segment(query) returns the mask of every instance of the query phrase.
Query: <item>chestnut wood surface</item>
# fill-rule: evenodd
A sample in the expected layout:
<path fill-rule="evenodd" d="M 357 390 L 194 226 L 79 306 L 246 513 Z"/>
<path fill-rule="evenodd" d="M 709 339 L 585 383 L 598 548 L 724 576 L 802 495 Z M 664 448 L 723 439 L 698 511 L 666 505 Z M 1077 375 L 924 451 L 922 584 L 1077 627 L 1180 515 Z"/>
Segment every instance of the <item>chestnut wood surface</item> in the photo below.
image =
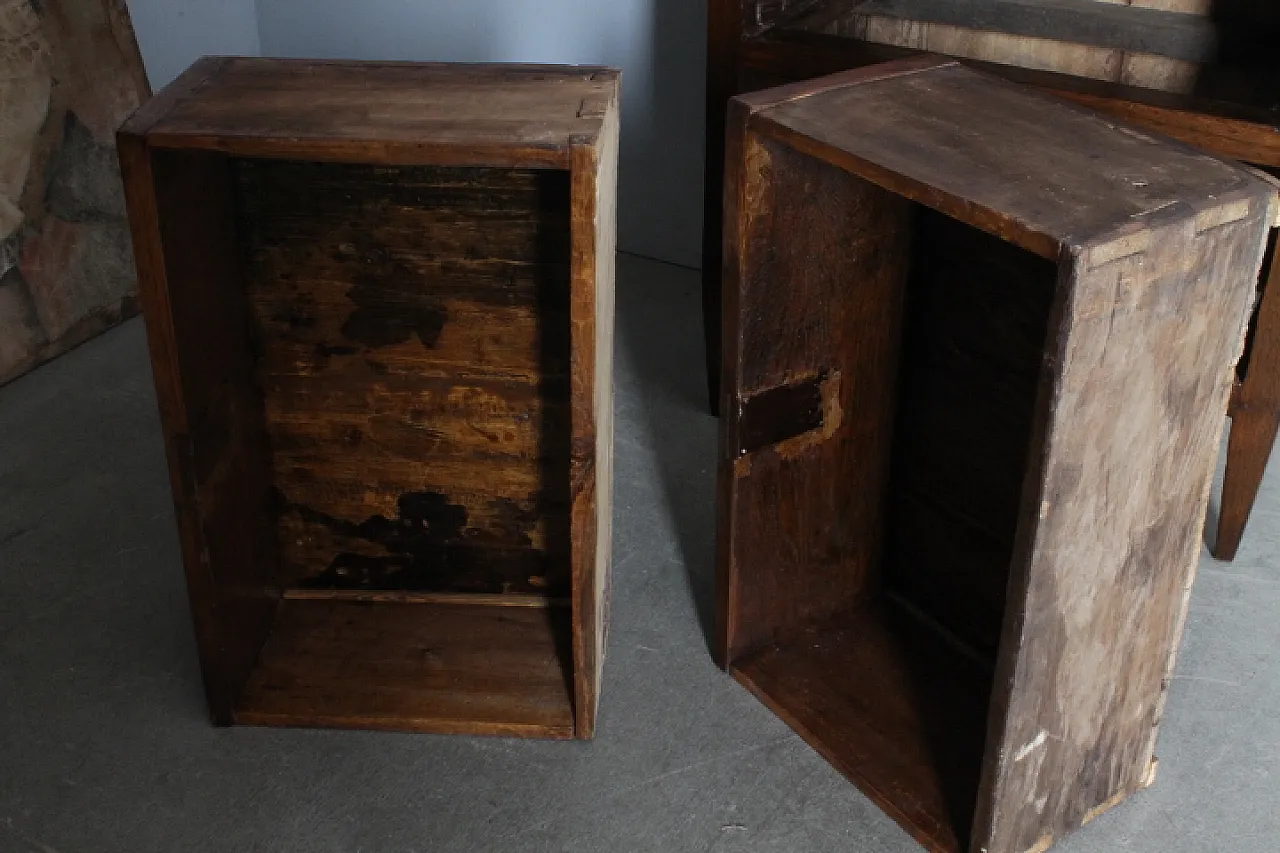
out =
<path fill-rule="evenodd" d="M 616 103 L 617 71 L 601 67 L 438 63 L 220 57 L 203 59 L 175 82 L 179 90 L 154 110 L 145 109 L 124 125 L 125 133 L 146 132 L 157 146 L 223 151 L 235 155 L 374 163 L 568 168 L 572 139 L 599 137 L 611 104 Z"/>
<path fill-rule="evenodd" d="M 1220 430 L 1276 205 L 1274 188 L 1248 170 L 948 60 L 923 56 L 734 98 L 729 108 L 719 531 L 719 647 L 723 663 L 928 848 L 939 853 L 1041 851 L 1148 783 L 1157 731 L 1186 609 Z M 804 418 L 770 412 L 771 431 L 753 430 L 769 406 L 800 405 Z M 810 416 L 816 387 L 822 416 Z"/>
<path fill-rule="evenodd" d="M 281 580 L 291 586 L 495 593 L 509 591 L 569 594 L 569 180 L 567 172 L 442 167 L 382 167 L 236 159 L 235 167 L 253 321 L 280 511 Z"/>
<path fill-rule="evenodd" d="M 611 511 L 613 246 L 617 148 L 618 72 L 601 68 L 203 58 L 126 122 L 119 139 L 191 601 L 211 709 L 217 721 L 588 737 L 594 732 L 604 647 Z"/>
<path fill-rule="evenodd" d="M 571 694 L 559 638 L 566 635 L 567 608 L 495 607 L 482 605 L 286 600 L 234 713 L 237 722 L 246 724 L 332 727 L 568 738 L 574 734 Z"/>

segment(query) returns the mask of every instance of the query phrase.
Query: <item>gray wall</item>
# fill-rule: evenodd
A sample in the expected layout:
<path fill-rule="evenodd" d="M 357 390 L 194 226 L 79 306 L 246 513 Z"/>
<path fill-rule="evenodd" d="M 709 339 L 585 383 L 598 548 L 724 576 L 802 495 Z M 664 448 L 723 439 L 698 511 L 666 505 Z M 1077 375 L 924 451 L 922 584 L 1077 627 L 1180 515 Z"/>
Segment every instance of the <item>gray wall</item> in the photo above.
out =
<path fill-rule="evenodd" d="M 153 85 L 158 89 L 200 54 L 221 53 L 338 58 L 374 58 L 456 61 L 508 61 L 610 64 L 624 71 L 622 162 L 620 181 L 620 246 L 624 250 L 690 266 L 698 266 L 701 219 L 705 0 L 363 0 L 228 0 L 128 0 Z"/>
<path fill-rule="evenodd" d="M 259 54 L 259 38 L 255 0 L 128 0 L 127 4 L 151 85 L 157 91 L 179 74 L 199 56 L 209 54 L 254 55 Z"/>

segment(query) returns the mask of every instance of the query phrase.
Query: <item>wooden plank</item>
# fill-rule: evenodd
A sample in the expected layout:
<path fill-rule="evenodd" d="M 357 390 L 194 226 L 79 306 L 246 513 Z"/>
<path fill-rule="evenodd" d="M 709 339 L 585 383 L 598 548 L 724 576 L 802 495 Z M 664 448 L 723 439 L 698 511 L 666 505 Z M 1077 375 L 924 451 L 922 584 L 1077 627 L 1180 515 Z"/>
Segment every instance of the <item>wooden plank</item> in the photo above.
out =
<path fill-rule="evenodd" d="M 616 239 L 616 182 L 620 128 L 617 99 L 599 106 L 605 129 L 598 137 L 577 139 L 572 150 L 573 223 L 571 321 L 571 388 L 572 454 L 570 463 L 572 583 L 575 619 L 573 625 L 574 670 L 573 681 L 578 738 L 594 737 L 606 648 L 612 543 L 614 400 L 613 383 Z"/>
<path fill-rule="evenodd" d="M 1201 66 L 1191 62 L 1146 54 L 1129 53 L 1113 48 L 1087 46 L 1051 39 L 1004 35 L 937 23 L 917 24 L 890 18 L 866 17 L 855 22 L 849 31 L 857 37 L 870 41 L 1001 64 L 1059 72 L 1090 78 L 1179 92 L 1191 91 Z"/>
<path fill-rule="evenodd" d="M 264 390 L 281 519 L 282 581 L 309 587 L 498 593 L 568 592 L 568 483 L 554 483 L 554 472 L 568 467 L 567 385 L 551 381 L 568 370 L 569 177 L 562 172 L 336 165 L 282 161 L 237 161 L 235 170 L 255 332 L 259 385 Z"/>
<path fill-rule="evenodd" d="M 745 106 L 735 101 L 731 121 L 736 121 L 728 188 L 729 218 L 740 229 L 727 240 L 726 340 L 720 488 L 721 525 L 719 541 L 721 640 L 727 661 L 844 608 L 874 590 L 885 524 L 882 496 L 887 484 L 903 281 L 907 273 L 910 205 L 900 199 L 839 169 L 748 132 Z M 742 401 L 823 374 L 823 428 L 742 454 Z M 815 256 L 831 261 L 814 268 Z"/>
<path fill-rule="evenodd" d="M 1022 851 L 1046 844 L 1087 823 L 1096 812 L 1145 786 L 1187 596 L 1199 557 L 1201 529 L 1235 362 L 1241 350 L 1270 213 L 1270 200 L 1257 195 L 1232 226 L 1197 230 L 1197 215 L 1143 222 L 1146 250 L 1119 258 L 1106 246 L 1089 246 L 1067 258 L 1048 364 L 1052 368 L 1041 400 L 1041 454 L 1030 469 L 994 696 L 983 811 L 976 826 L 975 845 L 994 851 Z M 1205 202 L 1221 211 L 1221 200 Z"/>
<path fill-rule="evenodd" d="M 617 83 L 617 71 L 598 67 L 540 66 L 259 59 L 239 57 L 224 60 L 199 87 L 199 97 L 172 97 L 149 113 L 151 143 L 156 146 L 217 150 L 240 156 L 410 164 L 519 166 L 567 168 L 567 154 L 572 137 L 597 137 L 603 128 L 599 104 L 608 100 Z"/>
<path fill-rule="evenodd" d="M 941 24 L 973 30 L 1072 43 L 1154 55 L 1196 63 L 1212 62 L 1216 48 L 1216 30 L 1211 20 L 1201 15 L 1184 14 L 1135 5 L 1079 0 L 863 0 L 854 9 L 855 15 L 902 20 L 917 24 Z"/>
<path fill-rule="evenodd" d="M 1037 69 L 1028 69 L 964 58 L 964 63 L 1021 84 L 1032 86 L 1222 156 L 1254 164 L 1280 166 L 1280 117 L 1273 111 L 1257 109 L 1205 97 L 1154 90 Z M 792 31 L 772 34 L 768 40 L 743 44 L 740 57 L 745 69 L 771 82 L 810 78 L 916 56 L 913 50 L 818 33 Z"/>
<path fill-rule="evenodd" d="M 970 20 L 957 18 L 957 23 L 918 20 L 890 15 L 867 14 L 859 0 L 838 0 L 788 22 L 786 31 L 833 35 L 855 43 L 865 42 L 944 54 L 999 65 L 1063 73 L 1130 85 L 1182 92 L 1190 91 L 1195 85 L 1202 64 L 1196 61 L 1127 50 L 1120 47 L 1082 44 L 1063 37 L 1051 30 L 1043 36 L 1013 35 L 973 26 Z M 769 39 L 786 36 L 783 30 L 770 31 Z M 1088 6 L 1101 5 L 1091 0 L 1081 0 Z M 1148 33 L 1144 26 L 1138 32 Z"/>
<path fill-rule="evenodd" d="M 962 853 L 966 848 L 968 815 L 972 814 L 982 756 L 981 750 L 991 675 L 896 609 L 873 605 L 805 629 L 788 642 L 768 645 L 731 666 L 735 676 L 932 853 Z"/>
<path fill-rule="evenodd" d="M 1057 101 L 955 64 L 933 70 L 851 87 L 816 98 L 803 98 L 757 113 L 755 126 L 812 154 L 822 156 L 939 211 L 1054 260 L 1063 240 L 1082 241 L 1175 202 L 1184 194 L 1226 197 L 1253 186 L 1253 179 L 1217 159 L 1138 131 L 1116 133 L 1112 122 L 1085 110 L 1065 109 Z M 1099 149 L 1108 152 L 1104 169 L 1093 156 Z M 1042 152 L 1054 151 L 1046 173 Z M 935 117 L 927 123 L 913 119 L 923 113 Z"/>
<path fill-rule="evenodd" d="M 560 610 L 446 604 L 287 600 L 258 664 L 235 709 L 235 720 L 241 724 L 331 727 L 568 738 L 574 733 L 571 700 L 566 680 L 567 650 L 561 646 Z"/>

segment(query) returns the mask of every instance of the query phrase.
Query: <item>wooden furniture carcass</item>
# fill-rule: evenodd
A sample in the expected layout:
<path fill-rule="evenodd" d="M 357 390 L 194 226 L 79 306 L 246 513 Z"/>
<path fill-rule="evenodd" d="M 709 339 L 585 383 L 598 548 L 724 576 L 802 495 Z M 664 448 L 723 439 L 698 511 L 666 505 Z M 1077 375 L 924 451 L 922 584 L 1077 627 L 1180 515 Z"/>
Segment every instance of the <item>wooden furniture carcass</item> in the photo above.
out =
<path fill-rule="evenodd" d="M 1072 16 L 1101 37 L 1151 38 L 1181 31 L 1196 31 L 1208 22 L 1219 30 L 1220 48 L 1211 65 L 1181 67 L 1171 60 L 1071 44 L 1064 30 L 1054 30 L 1055 42 L 992 32 L 936 43 L 964 53 L 966 63 L 1075 101 L 1129 122 L 1190 143 L 1215 155 L 1235 159 L 1276 175 L 1280 172 L 1280 89 L 1268 83 L 1268 46 L 1280 21 L 1277 10 L 1249 2 L 1208 4 L 1202 0 L 1164 0 L 1141 7 L 1082 1 L 1054 12 Z M 916 55 L 916 50 L 865 41 L 852 35 L 869 33 L 857 17 L 870 13 L 872 3 L 859 4 L 859 13 L 846 15 L 851 4 L 835 0 L 714 0 L 708 16 L 707 169 L 704 247 L 704 309 L 713 409 L 718 401 L 719 324 L 722 181 L 725 107 L 733 94 Z M 1280 426 L 1280 286 L 1280 266 L 1275 261 L 1273 232 L 1272 249 L 1258 284 L 1258 299 L 1246 353 L 1237 367 L 1238 381 L 1228 408 L 1232 426 L 1216 532 L 1209 544 L 1216 558 L 1235 558 Z M 966 23 L 975 24 L 983 17 L 976 6 L 952 8 L 933 3 L 939 12 L 973 16 Z M 1103 26 L 1114 15 L 1130 21 L 1126 29 Z M 898 32 L 930 35 L 929 30 L 905 28 Z M 1163 91 L 1152 86 L 1186 90 L 1192 80 L 1196 91 Z M 1154 26 L 1163 19 L 1176 22 L 1173 28 Z M 1016 48 L 1003 55 L 993 47 Z M 1029 6 L 1041 0 L 1017 0 Z"/>
<path fill-rule="evenodd" d="M 610 539 L 613 265 L 618 76 L 604 68 L 205 58 L 137 112 L 118 136 L 191 603 L 209 704 L 218 723 L 331 726 L 558 737 L 592 736 L 600 682 Z"/>
<path fill-rule="evenodd" d="M 867 68 L 736 98 L 729 111 L 718 565 L 720 654 L 726 667 L 931 851 L 1039 852 L 1147 783 L 1172 660 L 1181 632 L 1221 427 L 1276 201 L 1271 186 L 1243 168 L 949 61 L 929 57 Z"/>

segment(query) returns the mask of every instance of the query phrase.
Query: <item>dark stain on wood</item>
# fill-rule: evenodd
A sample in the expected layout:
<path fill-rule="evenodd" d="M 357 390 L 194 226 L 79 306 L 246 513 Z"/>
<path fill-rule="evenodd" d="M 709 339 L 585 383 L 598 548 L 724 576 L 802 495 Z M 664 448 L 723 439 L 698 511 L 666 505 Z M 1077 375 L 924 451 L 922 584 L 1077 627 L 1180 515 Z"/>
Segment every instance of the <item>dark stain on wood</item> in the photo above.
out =
<path fill-rule="evenodd" d="M 234 164 L 259 373 L 269 409 L 276 486 L 288 508 L 281 533 L 286 583 L 306 587 L 483 592 L 563 590 L 568 586 L 569 324 L 569 183 L 567 173 L 504 169 L 381 166 L 237 159 Z M 459 517 L 425 514 L 437 500 L 458 508 Z"/>
<path fill-rule="evenodd" d="M 416 335 L 421 344 L 431 349 L 435 346 L 448 317 L 447 309 L 439 297 L 422 289 L 420 278 L 409 265 L 398 260 L 394 253 L 384 247 L 374 246 L 359 253 L 351 244 L 344 244 L 334 251 L 334 261 L 342 265 L 354 265 L 356 283 L 346 291 L 346 297 L 356 306 L 340 329 L 344 337 L 373 349 L 406 342 Z"/>
<path fill-rule="evenodd" d="M 776 444 L 823 426 L 823 403 L 822 384 L 827 376 L 827 371 L 821 371 L 815 376 L 754 395 L 742 401 L 739 426 L 739 455 L 745 454 L 772 444 Z"/>
<path fill-rule="evenodd" d="M 472 593 L 545 592 L 545 553 L 532 549 L 529 531 L 539 518 L 537 512 L 521 510 L 514 502 L 501 499 L 494 502 L 504 528 L 499 535 L 467 528 L 467 507 L 449 502 L 447 496 L 434 492 L 403 494 L 398 502 L 398 516 L 393 519 L 377 514 L 357 523 L 334 517 L 304 505 L 285 504 L 283 510 L 343 538 L 358 540 L 381 548 L 385 554 L 371 554 L 340 550 L 322 573 L 298 583 L 302 589 L 448 591 Z"/>
<path fill-rule="evenodd" d="M 343 325 L 342 334 L 373 349 L 407 341 L 415 334 L 424 346 L 434 348 L 447 319 L 447 312 L 444 305 L 435 300 L 423 299 L 410 306 L 402 306 L 394 313 L 386 310 L 384 295 L 379 286 L 360 284 L 347 291 L 347 296 L 357 307 Z"/>

